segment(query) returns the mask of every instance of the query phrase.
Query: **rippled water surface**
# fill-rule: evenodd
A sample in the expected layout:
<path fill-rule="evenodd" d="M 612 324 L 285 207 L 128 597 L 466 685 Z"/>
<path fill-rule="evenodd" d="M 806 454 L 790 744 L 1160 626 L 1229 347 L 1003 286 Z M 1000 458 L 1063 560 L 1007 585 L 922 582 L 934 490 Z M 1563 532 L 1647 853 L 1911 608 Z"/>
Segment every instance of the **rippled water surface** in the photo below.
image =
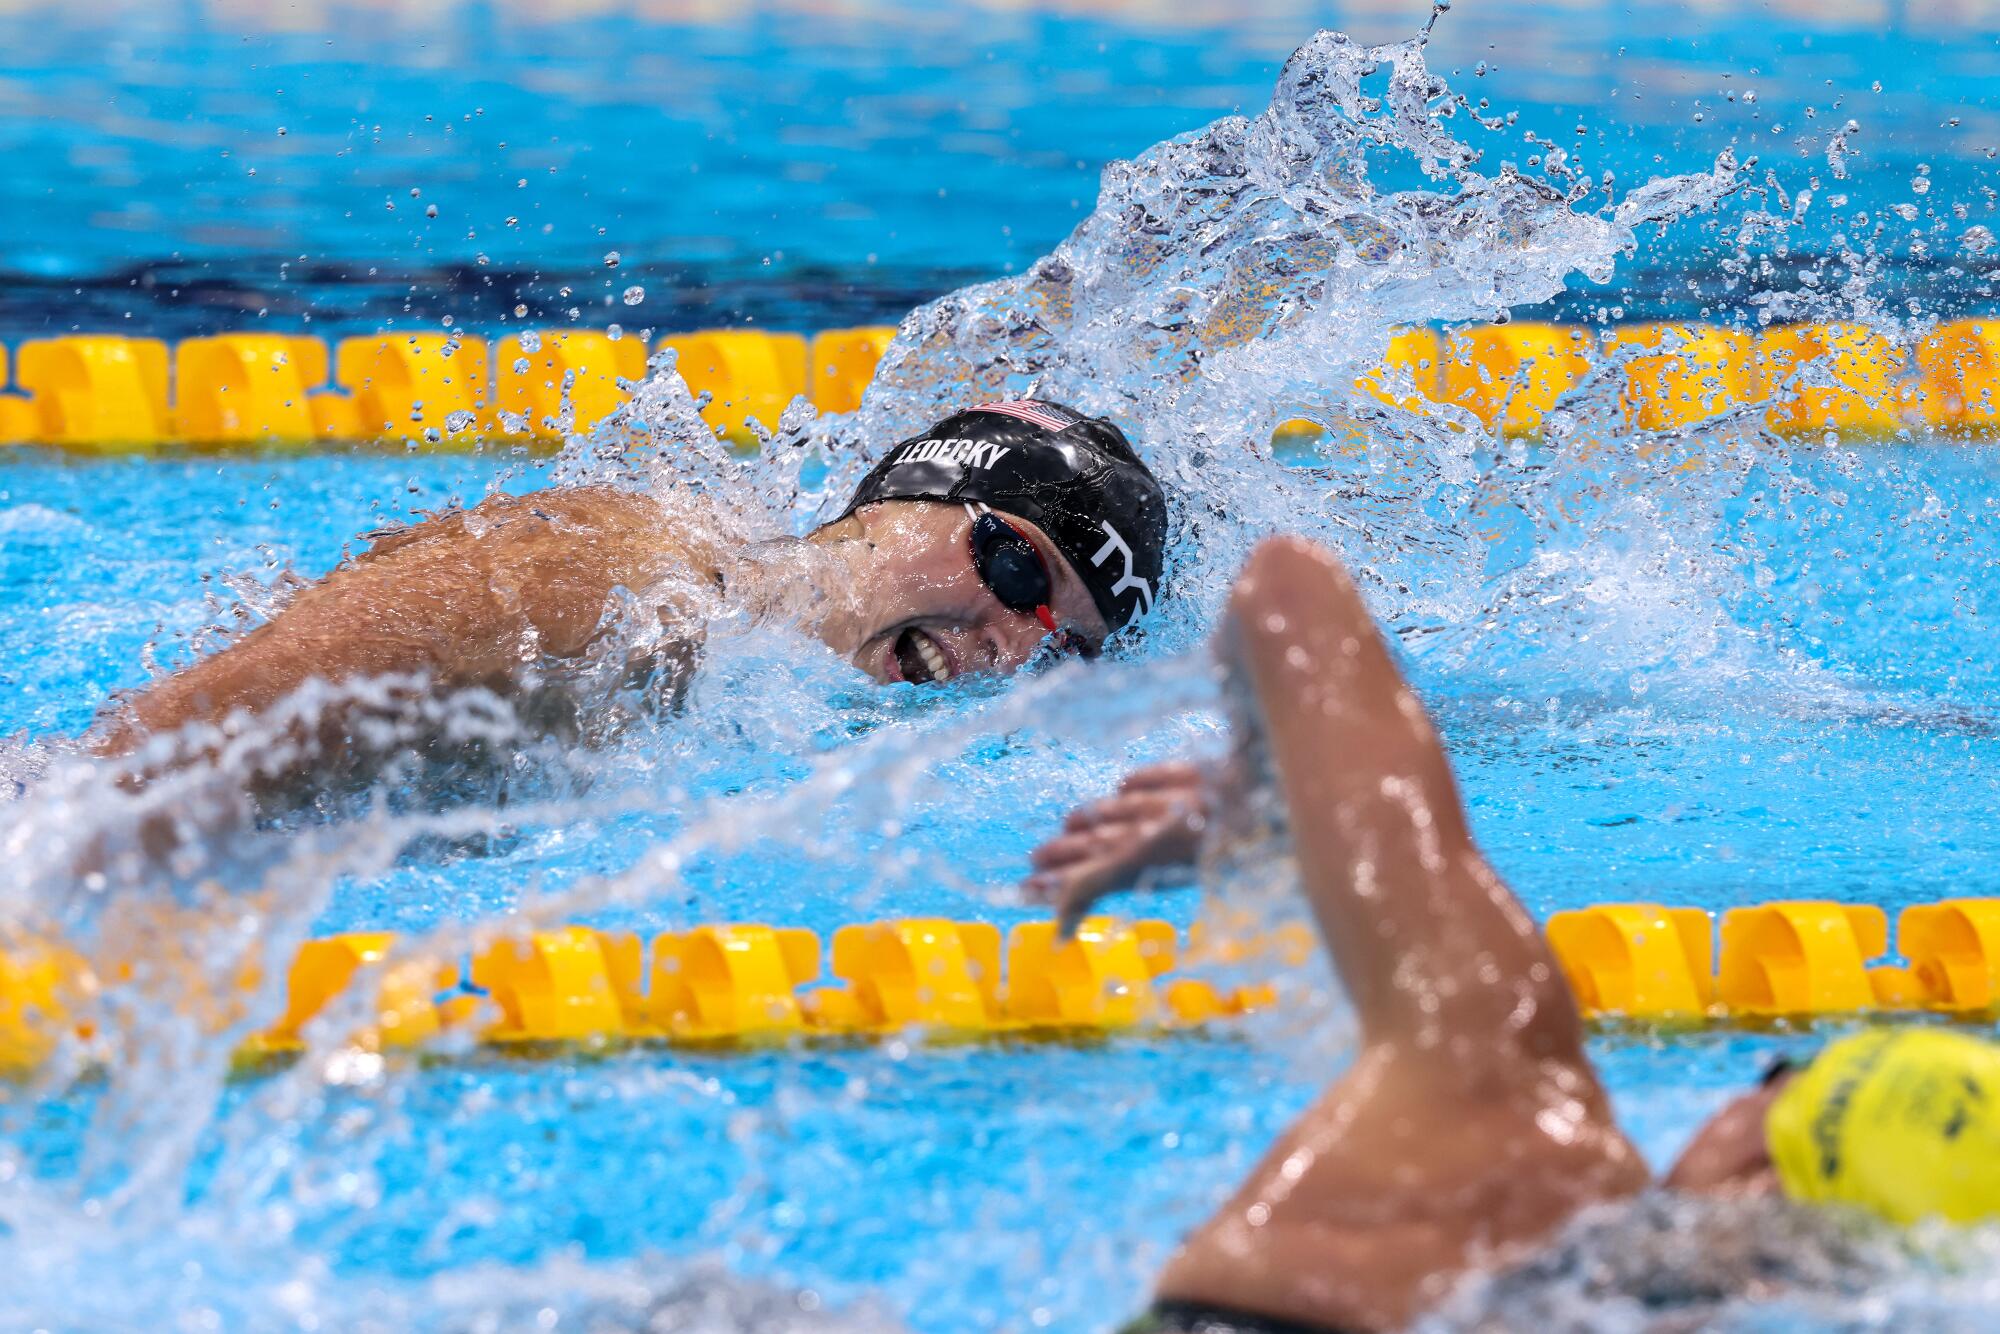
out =
<path fill-rule="evenodd" d="M 754 460 L 714 448 L 664 366 L 613 431 L 550 458 L 374 452 L 85 460 L 19 449 L 0 459 L 0 727 L 26 788 L 0 815 L 6 918 L 158 961 L 100 999 L 105 1069 L 46 1071 L 0 1108 L 0 1326 L 304 1328 L 1105 1329 L 1137 1307 L 1159 1262 L 1348 1056 L 1348 1032 L 1316 964 L 1281 977 L 1293 999 L 1253 1022 L 1165 1040 L 512 1057 L 451 1048 L 377 1065 L 329 1043 L 293 1068 L 229 1079 L 230 1036 L 274 1005 L 229 1006 L 245 958 L 320 930 L 392 927 L 447 950 L 522 916 L 658 929 L 746 918 L 820 929 L 893 913 L 1029 919 L 1012 888 L 1036 839 L 1133 761 L 1224 745 L 1205 639 L 1230 575 L 1262 533 L 1301 530 L 1342 550 L 1440 719 L 1481 841 L 1535 912 L 1626 898 L 1708 907 L 1802 894 L 1884 905 L 2000 891 L 2000 676 L 1992 652 L 2000 451 L 1920 429 L 1875 444 L 1777 440 L 1746 415 L 1656 437 L 1627 428 L 1608 379 L 1568 396 L 1537 442 L 1494 440 L 1460 414 L 1410 415 L 1350 387 L 1401 323 L 1485 320 L 1500 310 L 1865 317 L 1907 342 L 1938 315 L 1981 306 L 1991 39 L 1922 7 L 1666 20 L 1669 10 L 1465 6 L 1417 48 L 1418 12 L 1121 19 L 1028 11 L 759 9 L 721 23 L 610 13 L 556 24 L 506 4 L 425 12 L 304 10 L 276 31 L 213 8 L 81 17 L 34 6 L 0 19 L 13 172 L 0 181 L 6 330 L 117 320 L 164 331 L 270 321 L 496 328 L 518 300 L 543 321 L 643 276 L 660 325 L 747 316 L 804 327 L 918 310 L 853 418 L 791 421 Z M 1178 492 L 1174 600 L 1127 655 L 1006 686 L 877 690 L 785 625 L 720 624 L 686 708 L 585 747 L 538 739 L 505 771 L 416 776 L 368 804 L 272 817 L 99 891 L 77 882 L 63 840 L 130 830 L 139 798 L 59 754 L 107 696 L 207 650 L 275 606 L 284 572 L 324 573 L 359 532 L 456 502 L 583 476 L 706 488 L 720 531 L 798 531 L 884 446 L 966 396 L 1036 390 L 1119 417 Z M 1772 1049 L 1811 1046 L 1792 1034 L 1612 1034 L 1595 1041 L 1621 1115 L 1656 1163 Z M 1979 1236 L 1940 1259 L 1876 1247 L 1858 1285 L 1881 1327 L 1976 1328 L 2000 1265 Z M 1744 1328 L 1844 1320 L 1811 1227 L 1779 1217 L 1763 1228 L 1798 1271 Z M 1592 1286 L 1590 1240 L 1534 1294 L 1580 1327 L 1632 1328 L 1635 1309 Z M 1283 859 L 1267 856 L 1223 888 L 1267 919 L 1293 911 Z M 1270 428 L 1300 414 L 1331 427 L 1333 442 L 1272 454 Z M 1278 73 L 1320 19 L 1399 44 L 1369 51 L 1326 34 Z M 1119 907 L 1190 922 L 1201 905 L 1187 889 Z M 195 808 L 239 777 L 225 763 L 172 789 Z"/>
<path fill-rule="evenodd" d="M 1425 20 L 1423 3 L 1158 4 L 1122 18 L 1113 6 L 538 3 L 120 3 L 70 7 L 31 0 L 0 11 L 0 237 L 0 336 L 96 327 L 203 333 L 266 320 L 346 331 L 448 316 L 486 326 L 524 303 L 534 323 L 618 318 L 665 329 L 744 320 L 809 329 L 898 316 L 917 300 L 1038 258 L 1087 211 L 1103 164 L 1222 114 L 1262 107 L 1279 63 L 1315 27 L 1334 26 L 1370 42 L 1408 35 Z M 1432 66 L 1575 159 L 1624 183 L 1705 165 L 1728 144 L 1788 174 L 1782 213 L 1816 175 L 1805 227 L 1773 270 L 1729 283 L 1713 272 L 1715 238 L 1685 227 L 1655 241 L 1626 270 L 1615 298 L 1576 292 L 1557 308 L 1570 316 L 1613 305 L 1635 317 L 1738 305 L 1753 287 L 1790 288 L 1839 233 L 1889 223 L 1890 269 L 1940 303 L 1977 301 L 1951 274 L 1967 224 L 1991 223 L 1987 174 L 2000 129 L 1984 92 L 2000 71 L 2000 10 L 1939 0 L 1714 6 L 1503 1 L 1460 5 L 1437 30 Z M 1853 172 L 1841 179 L 1825 168 L 1825 139 L 1852 118 Z M 635 280 L 650 292 L 640 312 L 598 311 Z M 1926 215 L 1916 227 L 1884 214 L 1906 203 Z"/>

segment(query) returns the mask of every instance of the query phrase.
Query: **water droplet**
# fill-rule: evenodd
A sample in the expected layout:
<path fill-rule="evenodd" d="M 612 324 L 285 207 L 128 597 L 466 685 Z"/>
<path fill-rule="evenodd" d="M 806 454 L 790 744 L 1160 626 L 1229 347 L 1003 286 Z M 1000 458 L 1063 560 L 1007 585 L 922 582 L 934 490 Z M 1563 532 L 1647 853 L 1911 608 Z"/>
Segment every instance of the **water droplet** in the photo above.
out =
<path fill-rule="evenodd" d="M 604 267 L 608 269 L 616 269 L 622 260 L 619 251 L 614 250 L 606 253 L 603 259 Z"/>
<path fill-rule="evenodd" d="M 645 292 L 643 286 L 634 285 L 626 288 L 622 294 L 623 304 L 627 306 L 635 306 L 642 303 L 645 298 Z"/>

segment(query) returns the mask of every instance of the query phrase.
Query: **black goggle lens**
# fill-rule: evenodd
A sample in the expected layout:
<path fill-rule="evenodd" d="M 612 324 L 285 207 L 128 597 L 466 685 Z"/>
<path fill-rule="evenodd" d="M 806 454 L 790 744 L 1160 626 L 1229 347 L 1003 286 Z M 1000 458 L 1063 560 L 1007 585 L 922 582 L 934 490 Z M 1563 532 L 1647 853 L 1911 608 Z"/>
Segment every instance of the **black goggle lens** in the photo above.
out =
<path fill-rule="evenodd" d="M 990 512 L 976 517 L 972 527 L 971 542 L 974 565 L 980 578 L 1002 604 L 1011 610 L 1031 613 L 1050 602 L 1052 594 L 1048 572 L 1039 553 L 1027 539 L 1010 525 Z"/>

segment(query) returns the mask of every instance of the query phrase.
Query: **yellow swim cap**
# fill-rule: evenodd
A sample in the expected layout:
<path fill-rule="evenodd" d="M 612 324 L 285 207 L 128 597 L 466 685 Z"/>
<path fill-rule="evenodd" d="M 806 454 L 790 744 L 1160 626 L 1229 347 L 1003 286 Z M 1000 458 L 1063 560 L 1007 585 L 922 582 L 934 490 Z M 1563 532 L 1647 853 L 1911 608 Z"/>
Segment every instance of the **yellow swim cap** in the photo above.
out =
<path fill-rule="evenodd" d="M 1858 1204 L 1900 1224 L 1933 1215 L 1960 1223 L 2000 1217 L 2000 1046 L 1950 1030 L 1911 1029 L 1873 1031 L 1845 1038 L 1829 1046 L 1784 1088 L 1767 1113 L 1766 1138 L 1784 1191 L 1795 1200 Z"/>

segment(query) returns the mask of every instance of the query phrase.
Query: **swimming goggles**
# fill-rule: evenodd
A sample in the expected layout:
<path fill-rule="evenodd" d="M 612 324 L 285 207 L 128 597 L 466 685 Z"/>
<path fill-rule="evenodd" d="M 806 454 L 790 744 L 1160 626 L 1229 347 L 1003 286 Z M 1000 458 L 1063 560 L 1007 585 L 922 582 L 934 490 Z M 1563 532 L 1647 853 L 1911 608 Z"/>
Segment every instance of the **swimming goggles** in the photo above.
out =
<path fill-rule="evenodd" d="M 1003 606 L 1015 612 L 1031 614 L 1058 640 L 1057 648 L 1090 656 L 1091 646 L 1080 634 L 1060 628 L 1052 610 L 1053 579 L 1041 552 L 1029 538 L 1001 516 L 982 506 L 976 510 L 967 506 L 972 522 L 969 539 L 972 562 L 979 579 Z"/>

